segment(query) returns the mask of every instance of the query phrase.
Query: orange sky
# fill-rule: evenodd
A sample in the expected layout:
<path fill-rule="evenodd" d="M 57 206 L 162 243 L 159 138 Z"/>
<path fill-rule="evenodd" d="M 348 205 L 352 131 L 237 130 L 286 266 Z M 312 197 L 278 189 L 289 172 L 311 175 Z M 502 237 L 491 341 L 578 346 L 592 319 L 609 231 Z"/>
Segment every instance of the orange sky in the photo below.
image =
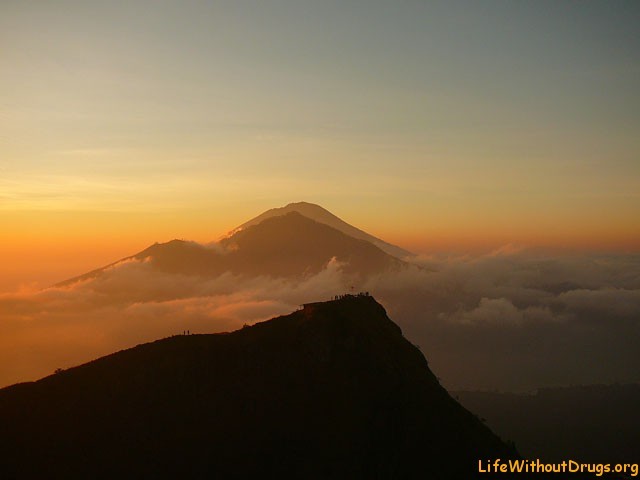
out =
<path fill-rule="evenodd" d="M 638 6 L 631 1 L 614 9 L 606 5 L 471 2 L 462 9 L 448 2 L 411 2 L 393 7 L 376 0 L 367 3 L 365 16 L 357 2 L 279 2 L 277 9 L 262 2 L 188 2 L 158 6 L 148 0 L 123 3 L 62 0 L 55 2 L 3 2 L 0 6 L 0 133 L 0 290 L 34 282 L 43 286 L 140 251 L 153 242 L 181 238 L 208 242 L 265 210 L 302 200 L 320 204 L 352 225 L 414 251 L 486 251 L 509 244 L 623 252 L 640 250 L 640 142 Z"/>
<path fill-rule="evenodd" d="M 228 231 L 264 210 L 283 204 L 269 204 L 261 207 L 244 205 L 215 209 L 211 212 L 185 211 L 149 213 L 131 212 L 2 212 L 3 225 L 8 226 L 0 234 L 0 258 L 3 268 L 0 278 L 0 291 L 15 290 L 21 286 L 32 285 L 43 287 L 107 264 L 138 252 L 157 241 L 161 242 L 181 238 L 205 242 L 215 240 Z M 640 229 L 637 224 L 629 224 L 615 218 L 603 218 L 589 223 L 575 219 L 555 219 L 533 214 L 525 215 L 516 221 L 507 216 L 491 215 L 465 217 L 462 211 L 459 215 L 430 212 L 405 212 L 405 217 L 393 216 L 383 207 L 373 216 L 367 208 L 329 208 L 346 221 L 379 237 L 418 253 L 479 253 L 494 250 L 508 245 L 512 248 L 539 246 L 567 251 L 640 252 Z M 412 222 L 412 213 L 418 221 Z"/>

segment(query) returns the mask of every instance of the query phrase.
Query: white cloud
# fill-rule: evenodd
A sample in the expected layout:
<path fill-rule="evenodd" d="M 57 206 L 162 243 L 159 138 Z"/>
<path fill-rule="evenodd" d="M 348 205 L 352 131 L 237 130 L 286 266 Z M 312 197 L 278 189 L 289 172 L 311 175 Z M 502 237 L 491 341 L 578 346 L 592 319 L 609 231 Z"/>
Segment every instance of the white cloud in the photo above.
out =
<path fill-rule="evenodd" d="M 157 272 L 149 262 L 129 261 L 112 266 L 106 275 L 65 287 L 0 295 L 0 385 L 35 378 L 52 372 L 55 368 L 73 365 L 126 347 L 189 330 L 198 333 L 227 331 L 297 309 L 301 303 L 329 299 L 351 287 L 372 292 L 413 343 L 419 343 L 436 372 L 448 386 L 519 389 L 557 383 L 586 383 L 639 380 L 640 362 L 636 349 L 640 336 L 640 261 L 637 256 L 588 257 L 550 257 L 509 250 L 481 257 L 441 258 L 418 258 L 416 267 L 359 281 L 345 275 L 335 258 L 321 272 L 300 281 L 264 277 L 246 278 L 229 274 L 206 278 Z"/>

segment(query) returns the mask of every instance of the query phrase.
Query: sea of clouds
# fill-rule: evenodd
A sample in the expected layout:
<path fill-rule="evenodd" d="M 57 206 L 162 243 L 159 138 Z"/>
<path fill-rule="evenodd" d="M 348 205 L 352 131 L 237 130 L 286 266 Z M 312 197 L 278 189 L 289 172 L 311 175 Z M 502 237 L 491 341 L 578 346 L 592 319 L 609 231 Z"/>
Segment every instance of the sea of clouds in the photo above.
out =
<path fill-rule="evenodd" d="M 408 269 L 362 279 L 346 276 L 337 260 L 331 260 L 319 274 L 302 279 L 292 280 L 264 277 L 245 278 L 228 273 L 212 278 L 161 273 L 148 261 L 127 260 L 110 267 L 103 275 L 66 286 L 33 291 L 25 290 L 0 295 L 0 386 L 38 378 L 118 350 L 184 332 L 201 333 L 228 331 L 297 309 L 301 303 L 331 299 L 334 295 L 351 291 L 369 291 L 380 302 L 411 342 L 419 346 L 443 384 L 452 389 L 530 390 L 541 386 L 640 381 L 640 259 L 640 255 L 556 255 L 506 248 L 487 255 L 456 257 L 444 256 L 416 257 Z"/>

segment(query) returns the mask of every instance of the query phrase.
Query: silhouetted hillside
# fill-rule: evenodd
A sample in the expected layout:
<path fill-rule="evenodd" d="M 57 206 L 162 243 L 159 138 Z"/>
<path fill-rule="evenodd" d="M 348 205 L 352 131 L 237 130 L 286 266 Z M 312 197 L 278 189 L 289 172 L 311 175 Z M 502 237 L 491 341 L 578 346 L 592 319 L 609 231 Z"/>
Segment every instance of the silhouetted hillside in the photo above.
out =
<path fill-rule="evenodd" d="M 369 296 L 350 296 L 334 301 L 311 304 L 294 313 L 227 334 L 177 336 L 139 346 L 51 376 L 34 383 L 20 384 L 0 390 L 0 464 L 5 478 L 380 478 L 461 479 L 474 478 L 478 459 L 513 457 L 516 453 L 448 395 L 435 378 L 420 351 L 403 337 L 399 328 L 387 316 L 384 308 Z"/>
<path fill-rule="evenodd" d="M 156 244 L 131 257 L 125 258 L 120 262 L 130 260 L 149 261 L 152 267 L 164 272 L 188 275 L 215 276 L 228 272 L 241 275 L 283 277 L 302 277 L 320 272 L 334 258 L 343 264 L 344 273 L 359 275 L 378 273 L 400 268 L 405 264 L 400 260 L 384 252 L 370 242 L 351 237 L 331 227 L 308 218 L 296 212 L 292 212 L 285 215 L 272 217 L 237 232 L 214 246 L 206 246 L 193 242 L 175 240 L 161 244 Z M 60 283 L 61 286 L 107 274 L 111 265 Z"/>
<path fill-rule="evenodd" d="M 504 438 L 513 440 L 522 454 L 526 457 L 557 461 L 569 458 L 586 462 L 637 462 L 640 445 L 640 384 L 605 386 L 599 385 L 541 389 L 534 395 L 489 392 L 458 392 L 454 394 L 465 407 L 487 420 L 487 424 Z"/>

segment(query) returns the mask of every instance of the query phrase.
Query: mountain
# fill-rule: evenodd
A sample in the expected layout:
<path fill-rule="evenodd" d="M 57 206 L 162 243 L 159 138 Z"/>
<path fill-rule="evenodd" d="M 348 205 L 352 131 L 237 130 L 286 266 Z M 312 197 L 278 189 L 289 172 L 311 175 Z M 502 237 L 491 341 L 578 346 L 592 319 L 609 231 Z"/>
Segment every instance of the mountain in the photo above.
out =
<path fill-rule="evenodd" d="M 347 295 L 333 301 L 307 304 L 296 312 L 226 334 L 175 336 L 116 353 L 31 383 L 20 384 L 0 390 L 0 461 L 4 478 L 398 478 L 457 479 L 475 478 L 478 459 L 513 458 L 518 454 L 496 436 L 481 421 L 458 404 L 439 384 L 420 351 L 403 337 L 400 328 L 389 319 L 383 307 L 368 295 Z"/>
<path fill-rule="evenodd" d="M 308 218 L 296 212 L 291 212 L 285 215 L 268 218 L 257 224 L 241 230 L 220 242 L 224 248 L 232 251 L 226 256 L 233 259 L 233 271 L 245 273 L 255 273 L 270 274 L 276 276 L 289 276 L 303 273 L 314 274 L 323 269 L 332 258 L 345 264 L 343 270 L 347 273 L 366 275 L 400 268 L 404 263 L 365 240 L 357 239 L 327 225 Z"/>
<path fill-rule="evenodd" d="M 291 203 L 283 207 L 275 208 L 269 210 L 241 225 L 232 231 L 230 235 L 234 234 L 251 226 L 256 225 L 269 218 L 285 215 L 292 212 L 296 212 L 317 222 L 325 224 L 351 237 L 367 241 L 373 244 L 388 254 L 400 259 L 413 256 L 414 254 L 402 248 L 388 243 L 365 232 L 347 223 L 327 210 L 318 205 L 305 202 Z"/>
<path fill-rule="evenodd" d="M 159 271 L 185 275 L 216 276 L 226 272 L 240 275 L 282 277 L 302 277 L 320 272 L 333 258 L 342 264 L 342 269 L 345 273 L 361 276 L 385 272 L 403 267 L 404 262 L 386 253 L 370 242 L 352 237 L 323 223 L 317 222 L 294 211 L 284 215 L 270 217 L 258 223 L 239 230 L 216 244 L 207 246 L 182 240 L 176 240 L 151 246 L 139 253 L 108 266 L 62 282 L 57 286 L 63 286 L 107 274 L 110 268 L 118 263 L 134 260 L 148 262 L 151 267 Z"/>

